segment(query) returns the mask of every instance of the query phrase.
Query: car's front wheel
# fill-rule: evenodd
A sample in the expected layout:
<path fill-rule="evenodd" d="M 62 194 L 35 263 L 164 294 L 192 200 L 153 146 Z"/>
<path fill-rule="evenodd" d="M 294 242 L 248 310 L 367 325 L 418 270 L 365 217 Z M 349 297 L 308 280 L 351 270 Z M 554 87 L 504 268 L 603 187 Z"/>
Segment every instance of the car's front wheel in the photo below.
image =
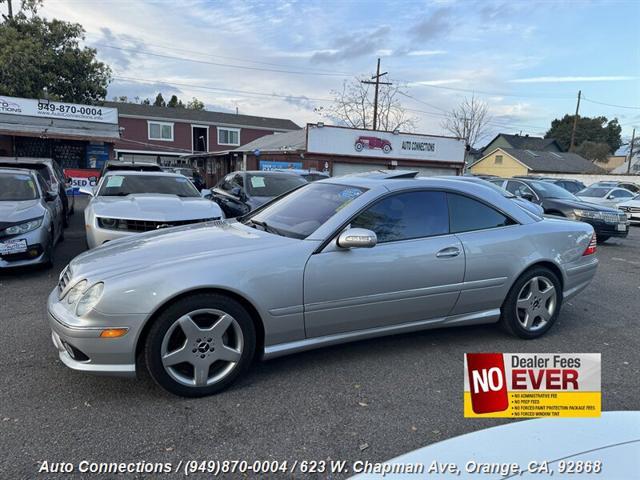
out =
<path fill-rule="evenodd" d="M 163 388 L 174 394 L 189 397 L 199 397 L 214 394 L 226 388 L 241 374 L 248 368 L 254 355 L 256 344 L 255 328 L 252 319 L 244 307 L 232 298 L 217 294 L 195 294 L 179 300 L 171 305 L 157 317 L 148 334 L 145 343 L 145 358 L 148 369 L 154 380 Z"/>
<path fill-rule="evenodd" d="M 548 331 L 557 319 L 560 311 L 562 300 L 561 284 L 556 274 L 546 267 L 535 267 L 525 272 L 516 280 L 503 304 L 500 322 L 503 329 L 512 335 L 527 339 L 538 338 Z"/>

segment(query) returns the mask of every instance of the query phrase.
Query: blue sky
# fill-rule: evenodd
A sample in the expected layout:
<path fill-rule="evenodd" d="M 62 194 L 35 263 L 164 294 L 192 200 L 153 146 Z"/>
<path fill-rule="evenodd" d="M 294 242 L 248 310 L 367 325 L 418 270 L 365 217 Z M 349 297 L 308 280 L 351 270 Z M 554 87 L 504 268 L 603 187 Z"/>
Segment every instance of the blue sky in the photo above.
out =
<path fill-rule="evenodd" d="M 626 136 L 633 126 L 640 127 L 640 2 L 636 1 L 350 1 L 220 2 L 199 0 L 149 1 L 111 0 L 100 2 L 88 0 L 45 0 L 44 15 L 81 23 L 87 31 L 86 43 L 98 49 L 100 58 L 112 65 L 115 77 L 108 94 L 148 97 L 160 91 L 186 98 L 197 96 L 210 107 L 249 114 L 288 117 L 301 124 L 320 120 L 314 108 L 326 105 L 331 93 L 353 76 L 372 74 L 378 55 L 391 80 L 406 84 L 405 106 L 416 116 L 418 132 L 442 134 L 442 114 L 473 93 L 488 103 L 493 119 L 491 135 L 497 132 L 543 134 L 552 119 L 574 111 L 577 91 L 583 91 L 581 115 L 618 117 Z"/>

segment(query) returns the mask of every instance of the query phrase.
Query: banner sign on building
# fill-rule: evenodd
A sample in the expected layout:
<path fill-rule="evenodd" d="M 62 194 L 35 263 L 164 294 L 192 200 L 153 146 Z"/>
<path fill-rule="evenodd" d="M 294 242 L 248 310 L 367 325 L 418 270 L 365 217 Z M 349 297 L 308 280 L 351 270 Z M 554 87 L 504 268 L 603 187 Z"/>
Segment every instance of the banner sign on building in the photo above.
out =
<path fill-rule="evenodd" d="M 67 192 L 76 195 L 80 195 L 79 189 L 82 187 L 96 187 L 100 171 L 96 169 L 64 169 L 64 176 L 72 179 L 72 192 Z"/>
<path fill-rule="evenodd" d="M 307 149 L 309 153 L 350 156 L 431 161 L 429 162 L 464 163 L 465 149 L 465 142 L 456 138 L 414 134 L 377 131 L 330 126 L 318 126 L 314 124 L 307 124 Z"/>
<path fill-rule="evenodd" d="M 73 104 L 44 99 L 40 100 L 0 96 L 0 114 L 7 114 L 58 119 L 114 124 L 118 124 L 118 112 L 116 108 L 109 108 L 100 106 L 96 106 Z"/>
<path fill-rule="evenodd" d="M 266 171 L 270 170 L 274 170 L 279 169 L 277 170 L 296 169 L 302 169 L 304 163 L 300 162 L 292 162 L 278 161 L 264 160 L 260 160 L 259 164 L 260 170 Z"/>
<path fill-rule="evenodd" d="M 468 353 L 464 359 L 464 417 L 498 417 L 521 418 L 548 417 L 601 417 L 601 355 L 597 353 L 552 354 L 532 353 Z"/>

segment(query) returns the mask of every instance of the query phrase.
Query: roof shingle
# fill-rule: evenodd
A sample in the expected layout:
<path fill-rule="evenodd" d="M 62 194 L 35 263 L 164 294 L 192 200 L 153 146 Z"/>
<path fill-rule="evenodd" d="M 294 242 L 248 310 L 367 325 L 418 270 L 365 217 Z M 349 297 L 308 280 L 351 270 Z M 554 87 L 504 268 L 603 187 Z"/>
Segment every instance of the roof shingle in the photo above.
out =
<path fill-rule="evenodd" d="M 598 174 L 607 172 L 593 163 L 577 154 L 568 152 L 558 152 L 538 151 L 508 148 L 503 148 L 504 151 L 524 164 L 532 170 L 532 173 L 564 173 L 587 174 Z"/>
<path fill-rule="evenodd" d="M 118 114 L 146 117 L 178 119 L 187 121 L 216 123 L 228 125 L 246 126 L 279 130 L 297 130 L 301 128 L 291 120 L 285 119 L 235 114 L 202 110 L 195 110 L 183 108 L 159 107 L 148 105 L 119 102 L 103 102 L 106 107 L 118 108 Z"/>

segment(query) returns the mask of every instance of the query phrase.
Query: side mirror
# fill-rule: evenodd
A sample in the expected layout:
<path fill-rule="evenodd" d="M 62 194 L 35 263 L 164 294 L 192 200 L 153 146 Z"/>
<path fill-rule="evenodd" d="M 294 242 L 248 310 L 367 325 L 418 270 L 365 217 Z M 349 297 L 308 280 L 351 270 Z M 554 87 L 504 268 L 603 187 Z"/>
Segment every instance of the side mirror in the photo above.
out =
<path fill-rule="evenodd" d="M 242 196 L 242 191 L 241 187 L 237 186 L 235 187 L 234 187 L 230 190 L 230 194 L 237 197 L 241 198 Z"/>
<path fill-rule="evenodd" d="M 377 238 L 376 233 L 368 229 L 356 228 L 349 228 L 341 233 L 338 237 L 337 242 L 338 247 L 347 249 L 350 248 L 373 248 L 377 243 Z"/>
<path fill-rule="evenodd" d="M 79 192 L 90 196 L 94 196 L 95 195 L 94 188 L 92 187 L 80 187 L 79 190 Z"/>
<path fill-rule="evenodd" d="M 611 194 L 607 196 L 606 199 L 611 200 L 615 198 L 613 194 Z"/>
<path fill-rule="evenodd" d="M 202 198 L 206 198 L 209 199 L 212 197 L 212 193 L 211 190 L 207 189 L 202 189 L 200 192 Z"/>
<path fill-rule="evenodd" d="M 530 193 L 523 193 L 520 197 L 528 201 L 533 202 L 534 200 L 534 196 Z"/>
<path fill-rule="evenodd" d="M 49 190 L 51 191 L 46 191 L 44 197 L 45 195 L 45 201 L 50 202 L 50 201 L 54 201 L 58 196 L 58 192 L 54 190 Z"/>

